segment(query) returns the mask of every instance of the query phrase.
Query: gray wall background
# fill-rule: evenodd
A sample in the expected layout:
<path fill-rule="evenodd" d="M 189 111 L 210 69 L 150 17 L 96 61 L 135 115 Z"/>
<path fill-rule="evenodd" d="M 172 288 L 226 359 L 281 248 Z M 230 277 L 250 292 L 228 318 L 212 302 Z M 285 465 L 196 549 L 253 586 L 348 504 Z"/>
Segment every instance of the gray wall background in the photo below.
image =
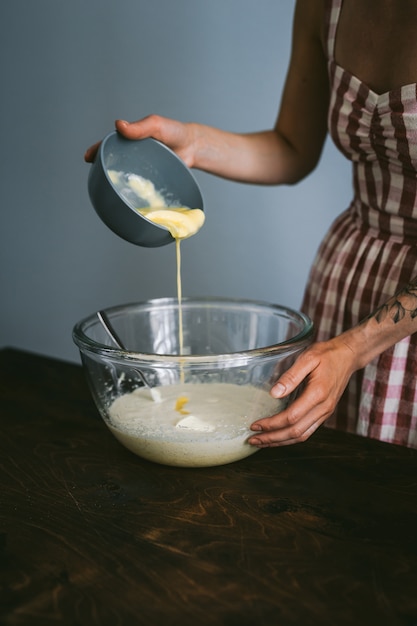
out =
<path fill-rule="evenodd" d="M 289 59 L 294 0 L 70 0 L 3 0 L 0 10 L 0 57 L 2 82 L 0 104 L 1 143 L 0 228 L 0 346 L 12 346 L 69 360 L 79 360 L 70 333 L 75 322 L 99 308 L 137 300 L 176 295 L 174 245 L 156 249 L 140 248 L 120 240 L 102 224 L 90 205 L 87 192 L 88 165 L 83 162 L 84 149 L 113 129 L 114 118 L 137 119 L 153 112 L 188 121 L 198 121 L 235 131 L 252 131 L 270 127 L 275 120 Z M 205 200 L 206 224 L 199 234 L 182 244 L 183 296 L 214 295 L 259 299 L 299 307 L 310 264 L 323 234 L 334 217 L 347 206 L 351 191 L 349 167 L 328 141 L 318 170 L 296 187 L 260 187 L 233 183 L 196 171 Z"/>

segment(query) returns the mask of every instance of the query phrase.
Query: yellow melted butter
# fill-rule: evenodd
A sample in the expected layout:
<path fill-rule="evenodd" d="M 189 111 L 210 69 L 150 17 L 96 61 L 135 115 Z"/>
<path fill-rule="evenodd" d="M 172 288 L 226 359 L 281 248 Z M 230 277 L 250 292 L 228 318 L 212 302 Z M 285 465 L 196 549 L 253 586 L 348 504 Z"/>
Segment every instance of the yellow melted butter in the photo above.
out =
<path fill-rule="evenodd" d="M 205 217 L 204 212 L 200 209 L 192 209 L 185 207 L 150 207 L 138 210 L 142 215 L 154 223 L 167 228 L 174 239 L 185 239 L 197 233 L 204 224 Z"/>
<path fill-rule="evenodd" d="M 183 356 L 183 332 L 182 309 L 181 257 L 180 244 L 181 240 L 185 239 L 197 233 L 203 225 L 205 220 L 205 213 L 200 209 L 192 209 L 185 207 L 153 207 L 137 209 L 139 213 L 154 223 L 166 227 L 169 231 L 176 242 L 177 272 L 177 294 L 179 306 L 179 353 Z M 181 366 L 180 376 L 181 382 L 184 383 L 184 376 L 183 369 Z M 183 414 L 189 413 L 182 409 L 184 402 L 180 408 L 175 409 Z M 185 402 L 189 401 L 186 397 Z"/>
<path fill-rule="evenodd" d="M 176 411 L 183 415 L 189 415 L 189 411 L 188 411 L 183 407 L 189 402 L 189 398 L 186 396 L 179 396 L 176 401 L 175 408 Z"/>

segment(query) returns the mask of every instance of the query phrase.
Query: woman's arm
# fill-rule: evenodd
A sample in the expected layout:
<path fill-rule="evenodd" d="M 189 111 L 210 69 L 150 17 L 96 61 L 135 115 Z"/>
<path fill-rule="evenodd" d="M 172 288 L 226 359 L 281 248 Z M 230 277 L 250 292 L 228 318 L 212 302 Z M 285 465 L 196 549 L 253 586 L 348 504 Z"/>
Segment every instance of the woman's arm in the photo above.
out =
<path fill-rule="evenodd" d="M 292 184 L 306 176 L 317 165 L 326 135 L 327 114 L 329 93 L 326 62 L 321 41 L 321 31 L 323 20 L 323 0 L 298 0 L 295 10 L 291 59 L 278 118 L 274 129 L 246 134 L 234 133 L 196 123 L 183 123 L 156 115 L 152 115 L 133 123 L 117 120 L 116 127 L 119 132 L 131 140 L 153 137 L 166 144 L 180 156 L 188 166 L 206 171 L 219 176 L 237 181 L 262 184 Z M 94 159 L 98 144 L 86 151 L 85 160 L 90 162 Z"/>
<path fill-rule="evenodd" d="M 283 398 L 296 389 L 301 382 L 305 381 L 306 385 L 302 393 L 288 408 L 274 416 L 257 421 L 251 427 L 259 433 L 251 437 L 249 443 L 262 447 L 285 445 L 304 441 L 327 419 L 331 416 L 351 376 L 355 371 L 364 367 L 385 350 L 407 336 L 417 331 L 417 276 L 412 282 L 401 290 L 376 311 L 353 328 L 330 340 L 314 344 L 301 354 L 293 366 L 283 374 L 270 392 L 274 397 Z"/>

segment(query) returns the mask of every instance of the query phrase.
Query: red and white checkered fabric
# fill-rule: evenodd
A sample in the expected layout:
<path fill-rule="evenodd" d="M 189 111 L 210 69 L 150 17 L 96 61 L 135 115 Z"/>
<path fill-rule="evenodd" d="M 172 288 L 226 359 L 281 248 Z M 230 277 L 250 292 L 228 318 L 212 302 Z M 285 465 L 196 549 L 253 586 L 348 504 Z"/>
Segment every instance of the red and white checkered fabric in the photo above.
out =
<path fill-rule="evenodd" d="M 379 95 L 359 79 L 338 65 L 334 58 L 334 46 L 342 0 L 329 0 L 327 15 L 328 64 L 331 87 L 331 100 L 329 110 L 329 131 L 336 145 L 353 164 L 354 198 L 349 208 L 336 219 L 320 247 L 309 278 L 302 309 L 315 321 L 318 341 L 327 339 L 358 323 L 417 275 L 417 84 L 411 84 Z M 386 441 L 417 448 L 417 332 L 381 355 L 353 377 L 333 416 L 326 424 L 337 428 Z"/>

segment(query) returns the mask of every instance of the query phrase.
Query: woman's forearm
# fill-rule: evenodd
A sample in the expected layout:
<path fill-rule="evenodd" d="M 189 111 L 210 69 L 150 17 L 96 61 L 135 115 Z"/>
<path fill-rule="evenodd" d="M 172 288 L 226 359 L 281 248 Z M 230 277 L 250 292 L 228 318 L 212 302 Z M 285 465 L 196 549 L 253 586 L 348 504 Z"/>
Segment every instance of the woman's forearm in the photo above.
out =
<path fill-rule="evenodd" d="M 357 326 L 341 335 L 356 356 L 355 361 L 355 369 L 360 369 L 365 366 L 375 357 L 399 341 L 417 331 L 417 276 L 407 285 L 370 315 L 360 322 Z"/>
<path fill-rule="evenodd" d="M 232 133 L 199 124 L 189 124 L 194 137 L 194 146 L 193 155 L 190 166 L 229 179 L 241 182 L 257 184 L 291 184 L 297 182 L 310 172 L 312 165 L 284 136 L 274 129 L 245 134 Z"/>

